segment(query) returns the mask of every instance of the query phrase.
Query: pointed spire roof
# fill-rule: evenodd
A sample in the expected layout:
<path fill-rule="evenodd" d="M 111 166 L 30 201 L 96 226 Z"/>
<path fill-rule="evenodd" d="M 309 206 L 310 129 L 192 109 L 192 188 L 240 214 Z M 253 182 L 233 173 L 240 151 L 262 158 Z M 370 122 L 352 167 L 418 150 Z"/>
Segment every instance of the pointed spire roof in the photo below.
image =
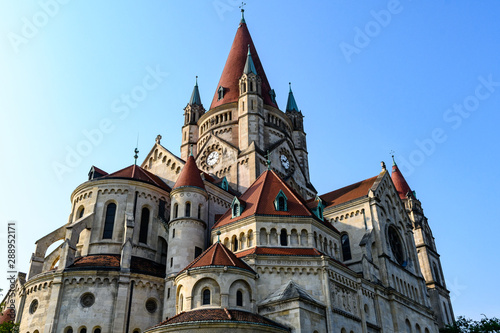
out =
<path fill-rule="evenodd" d="M 294 97 L 291 87 L 291 83 L 289 83 L 289 91 L 287 103 L 286 108 L 286 112 L 294 110 L 295 111 L 299 112 L 299 110 Z"/>
<path fill-rule="evenodd" d="M 202 104 L 197 81 L 197 75 L 196 77 L 196 82 L 190 99 L 189 104 L 190 105 L 197 105 L 202 106 Z"/>
<path fill-rule="evenodd" d="M 247 58 L 244 69 L 243 73 L 246 74 L 251 74 L 249 73 L 257 74 L 254 63 L 253 62 L 250 49 L 250 45 L 248 45 L 248 49 Z"/>
<path fill-rule="evenodd" d="M 205 190 L 204 183 L 200 175 L 200 171 L 196 165 L 196 163 L 192 154 L 188 158 L 186 163 L 182 169 L 180 174 L 173 188 L 171 189 L 176 189 L 182 187 L 190 186 L 191 187 L 196 187 Z"/>
<path fill-rule="evenodd" d="M 152 173 L 134 164 L 130 166 L 110 174 L 107 174 L 98 178 L 93 179 L 95 180 L 110 179 L 129 179 L 151 184 L 156 186 L 168 192 L 171 191 L 170 187 L 159 177 Z"/>
<path fill-rule="evenodd" d="M 409 192 L 411 196 L 413 196 L 413 194 L 409 186 L 401 172 L 398 167 L 395 161 L 393 155 L 393 165 L 392 169 L 391 178 L 401 199 L 406 199 Z"/>
<path fill-rule="evenodd" d="M 255 274 L 255 271 L 242 260 L 236 257 L 236 255 L 228 249 L 221 243 L 218 241 L 211 246 L 205 251 L 186 267 L 182 271 L 189 269 L 205 267 L 213 266 L 230 267 L 234 267 L 247 270 Z"/>
<path fill-rule="evenodd" d="M 243 73 L 247 60 L 249 48 L 257 75 L 259 75 L 262 81 L 262 97 L 265 104 L 278 108 L 277 103 L 273 102 L 270 95 L 271 88 L 267 78 L 255 47 L 244 19 L 242 19 L 240 23 L 234 39 L 225 65 L 214 95 L 210 108 L 211 109 L 224 104 L 235 102 L 239 99 L 239 80 Z M 219 87 L 223 87 L 224 91 L 224 97 L 218 101 L 218 91 Z"/>

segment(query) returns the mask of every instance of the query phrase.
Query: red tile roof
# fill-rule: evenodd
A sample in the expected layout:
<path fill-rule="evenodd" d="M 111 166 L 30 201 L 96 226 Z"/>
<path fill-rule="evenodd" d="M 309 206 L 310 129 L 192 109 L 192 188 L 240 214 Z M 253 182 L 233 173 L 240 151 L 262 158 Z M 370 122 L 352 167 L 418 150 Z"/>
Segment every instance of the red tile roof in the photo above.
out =
<path fill-rule="evenodd" d="M 232 252 L 228 249 L 220 242 L 216 242 L 205 251 L 186 267 L 182 271 L 189 269 L 211 266 L 222 266 L 235 267 L 247 270 L 255 274 L 255 271 L 243 261 L 240 259 Z"/>
<path fill-rule="evenodd" d="M 246 24 L 241 22 L 237 31 L 230 51 L 213 99 L 210 108 L 211 109 L 221 105 L 237 101 L 239 97 L 239 80 L 243 73 L 244 67 L 247 59 L 248 45 L 250 45 L 250 49 L 256 70 L 262 81 L 262 97 L 265 104 L 278 108 L 277 104 L 272 101 L 269 93 L 271 89 L 262 65 Z M 224 89 L 224 97 L 218 101 L 218 89 L 221 85 Z"/>
<path fill-rule="evenodd" d="M 348 186 L 347 186 L 325 194 L 321 195 L 320 198 L 325 202 L 325 206 L 330 207 L 338 205 L 356 199 L 363 197 L 368 195 L 369 191 L 375 182 L 378 176 L 376 176 Z"/>
<path fill-rule="evenodd" d="M 182 312 L 166 320 L 155 326 L 155 327 L 192 322 L 194 323 L 201 322 L 219 322 L 246 323 L 270 326 L 280 329 L 287 332 L 290 330 L 286 327 L 260 315 L 245 311 L 229 309 L 211 308 L 210 309 L 190 310 L 192 311 Z M 235 330 L 237 330 L 236 326 Z"/>
<path fill-rule="evenodd" d="M 296 256 L 321 256 L 324 254 L 314 248 L 296 248 L 282 247 L 278 248 L 260 247 L 255 247 L 250 249 L 236 253 L 237 258 L 241 258 L 251 254 L 263 255 Z"/>
<path fill-rule="evenodd" d="M 232 218 L 231 208 L 228 210 L 219 221 L 215 224 L 213 228 L 220 227 L 234 222 L 253 215 L 295 216 L 300 216 L 313 217 L 314 215 L 306 206 L 301 197 L 293 192 L 289 186 L 278 176 L 271 170 L 267 170 L 259 176 L 255 182 L 246 190 L 244 194 L 239 197 L 240 202 L 244 202 L 245 206 L 242 214 L 238 217 Z M 281 189 L 287 198 L 287 211 L 277 211 L 274 205 L 274 201 Z"/>
<path fill-rule="evenodd" d="M 121 256 L 118 254 L 97 254 L 78 258 L 75 261 L 68 269 L 71 270 L 120 270 L 120 260 Z M 133 256 L 131 259 L 131 272 L 161 277 L 165 277 L 165 266 L 147 259 Z"/>
<path fill-rule="evenodd" d="M 391 178 L 399 195 L 400 199 L 405 199 L 407 198 L 407 194 L 413 195 L 411 190 L 404 177 L 400 171 L 396 164 L 394 164 L 392 168 L 392 171 Z"/>
<path fill-rule="evenodd" d="M 120 269 L 120 254 L 99 254 L 97 255 L 90 255 L 83 257 L 76 258 L 74 262 L 69 268 L 91 268 L 89 267 L 95 268 L 100 267 L 115 268 Z"/>
<path fill-rule="evenodd" d="M 135 164 L 115 172 L 96 179 L 96 180 L 109 179 L 131 179 L 142 182 L 151 184 L 156 186 L 168 192 L 171 191 L 170 187 L 165 183 L 159 177 Z"/>
<path fill-rule="evenodd" d="M 191 154 L 187 159 L 186 163 L 182 169 L 180 174 L 173 188 L 174 189 L 186 186 L 198 187 L 199 188 L 205 190 L 204 183 L 200 175 L 200 171 L 197 166 L 193 156 Z"/>

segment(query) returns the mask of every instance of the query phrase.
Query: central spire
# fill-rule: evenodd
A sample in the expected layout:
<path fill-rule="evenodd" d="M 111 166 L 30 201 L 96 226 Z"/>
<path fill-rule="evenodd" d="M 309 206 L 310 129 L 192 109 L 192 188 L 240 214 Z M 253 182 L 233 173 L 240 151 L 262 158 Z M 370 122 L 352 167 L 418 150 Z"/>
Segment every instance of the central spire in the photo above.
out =
<path fill-rule="evenodd" d="M 278 108 L 278 105 L 271 99 L 271 88 L 267 78 L 255 47 L 244 19 L 242 19 L 240 23 L 234 39 L 225 65 L 214 95 L 210 108 L 212 109 L 221 105 L 229 103 L 237 102 L 239 97 L 239 80 L 244 71 L 249 53 L 256 73 L 262 79 L 262 96 L 264 104 Z"/>

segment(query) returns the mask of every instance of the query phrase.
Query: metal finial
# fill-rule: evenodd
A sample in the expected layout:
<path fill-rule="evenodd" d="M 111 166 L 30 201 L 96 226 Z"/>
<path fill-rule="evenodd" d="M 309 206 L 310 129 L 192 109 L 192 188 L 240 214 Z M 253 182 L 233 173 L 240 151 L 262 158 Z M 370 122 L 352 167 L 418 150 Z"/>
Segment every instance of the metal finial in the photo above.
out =
<path fill-rule="evenodd" d="M 239 7 L 241 10 L 242 15 L 241 19 L 241 23 L 245 23 L 244 14 L 244 9 L 243 7 L 247 4 L 245 3 L 243 1 Z"/>
<path fill-rule="evenodd" d="M 267 162 L 266 160 L 267 168 L 269 171 L 271 168 L 270 153 L 268 149 L 267 152 L 267 156 L 266 154 Z"/>
<path fill-rule="evenodd" d="M 291 86 L 291 82 L 289 82 L 289 91 L 291 92 L 292 91 Z"/>
<path fill-rule="evenodd" d="M 198 86 L 198 81 L 197 83 L 198 76 L 196 76 L 196 79 L 195 86 Z"/>
<path fill-rule="evenodd" d="M 251 55 L 250 46 L 250 44 L 247 44 L 248 48 L 248 52 L 247 55 Z"/>
<path fill-rule="evenodd" d="M 135 155 L 134 156 L 135 161 L 135 165 L 137 165 L 137 160 L 139 151 L 138 148 L 135 148 L 134 151 Z"/>
<path fill-rule="evenodd" d="M 217 232 L 217 242 L 220 243 L 220 238 L 221 232 L 219 229 Z"/>
<path fill-rule="evenodd" d="M 193 144 L 191 144 L 190 147 L 190 156 L 193 156 Z"/>
<path fill-rule="evenodd" d="M 392 157 L 393 162 L 393 166 L 394 166 L 398 165 L 396 164 L 394 156 L 395 152 L 396 151 L 391 150 L 390 153 Z"/>

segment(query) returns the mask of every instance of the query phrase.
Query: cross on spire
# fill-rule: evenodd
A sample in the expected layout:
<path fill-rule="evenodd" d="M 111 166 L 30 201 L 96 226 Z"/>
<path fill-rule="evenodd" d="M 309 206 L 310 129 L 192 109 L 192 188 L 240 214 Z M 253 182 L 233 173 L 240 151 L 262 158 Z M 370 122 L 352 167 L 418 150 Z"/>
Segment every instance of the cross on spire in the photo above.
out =
<path fill-rule="evenodd" d="M 267 169 L 270 170 L 271 168 L 270 154 L 269 150 L 267 150 L 266 159 Z"/>
<path fill-rule="evenodd" d="M 247 4 L 245 3 L 243 1 L 239 7 L 241 10 L 242 15 L 241 20 L 240 24 L 241 23 L 245 23 L 244 14 L 244 6 Z"/>

